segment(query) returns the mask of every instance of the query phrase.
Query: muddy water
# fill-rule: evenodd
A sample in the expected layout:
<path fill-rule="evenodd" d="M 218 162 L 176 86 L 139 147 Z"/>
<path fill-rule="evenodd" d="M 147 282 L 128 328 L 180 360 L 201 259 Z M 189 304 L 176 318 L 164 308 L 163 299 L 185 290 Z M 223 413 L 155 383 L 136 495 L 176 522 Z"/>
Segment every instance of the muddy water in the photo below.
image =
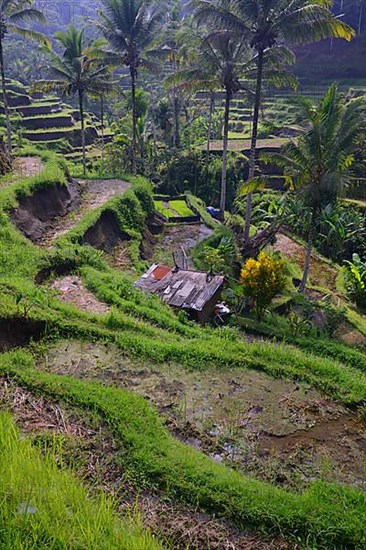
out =
<path fill-rule="evenodd" d="M 166 226 L 163 233 L 160 237 L 154 252 L 154 260 L 159 263 L 167 263 L 171 265 L 173 252 L 181 256 L 183 248 L 188 257 L 188 264 L 189 268 L 194 267 L 189 256 L 190 251 L 200 242 L 212 235 L 213 231 L 203 224 L 180 224 L 178 225 Z"/>
<path fill-rule="evenodd" d="M 105 346 L 76 342 L 63 342 L 50 349 L 41 366 L 53 372 L 100 380 L 139 393 L 153 403 L 165 419 L 168 427 L 175 435 L 210 455 L 213 459 L 233 465 L 246 473 L 283 485 L 301 489 L 316 478 L 339 481 L 366 489 L 366 425 L 360 418 L 306 385 L 284 380 L 273 379 L 262 373 L 238 370 L 194 372 L 176 366 L 139 364 L 128 359 L 112 346 Z"/>

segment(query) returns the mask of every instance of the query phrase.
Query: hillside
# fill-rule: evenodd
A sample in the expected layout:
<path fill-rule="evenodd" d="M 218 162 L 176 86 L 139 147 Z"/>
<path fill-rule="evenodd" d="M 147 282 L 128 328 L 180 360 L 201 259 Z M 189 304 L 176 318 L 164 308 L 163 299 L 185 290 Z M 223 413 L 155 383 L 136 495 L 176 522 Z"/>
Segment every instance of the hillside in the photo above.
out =
<path fill-rule="evenodd" d="M 118 547 L 118 539 L 98 545 L 98 536 L 107 537 L 112 521 L 141 521 L 150 531 L 141 535 L 141 527 L 121 527 L 121 537 L 129 533 L 123 548 L 156 548 L 158 543 L 149 539 L 153 533 L 165 548 L 207 547 L 218 548 L 235 540 L 236 548 L 291 548 L 301 542 L 325 548 L 335 545 L 361 548 L 365 544 L 363 478 L 358 462 L 364 447 L 364 406 L 366 398 L 365 355 L 332 341 L 323 346 L 306 339 L 292 345 L 253 338 L 225 329 L 202 328 L 177 315 L 154 297 L 142 294 L 131 285 L 144 264 L 140 255 L 142 235 L 147 235 L 146 223 L 154 210 L 150 185 L 140 178 L 126 178 L 129 182 L 75 182 L 65 175 L 65 166 L 50 153 L 39 153 L 43 166 L 39 174 L 21 181 L 5 179 L 0 187 L 1 223 L 0 374 L 2 378 L 1 407 L 10 410 L 26 440 L 18 441 L 9 418 L 2 416 L 0 450 L 12 472 L 35 472 L 42 477 L 42 486 L 26 488 L 21 477 L 6 512 L 21 511 L 23 541 L 31 540 L 37 525 L 38 536 L 66 548 L 73 535 L 83 547 L 83 533 L 89 532 L 87 548 Z M 81 532 L 62 531 L 63 503 L 55 507 L 53 493 L 40 490 L 49 484 L 77 483 L 78 490 L 68 498 L 83 512 L 73 520 L 85 526 Z M 305 469 L 301 459 L 295 467 L 296 475 L 287 476 L 291 451 L 300 441 L 299 437 L 314 438 L 320 446 Z M 86 528 L 94 506 L 100 506 L 101 527 L 97 535 Z M 112 498 L 106 504 L 88 503 L 85 491 L 97 496 L 102 488 Z M 114 248 L 121 243 L 125 260 L 124 272 L 115 269 Z M 354 448 L 344 473 L 337 460 L 350 444 Z M 276 465 L 269 450 L 286 444 L 288 449 Z M 80 481 L 69 481 L 68 465 L 87 489 L 80 489 Z M 324 472 L 323 457 L 332 462 L 332 471 Z M 7 540 L 18 536 L 8 523 Z M 7 473 L 2 473 L 1 486 L 8 487 Z M 63 465 L 56 472 L 52 460 Z M 133 513 L 138 507 L 140 520 Z M 47 509 L 48 521 L 42 521 Z"/>
<path fill-rule="evenodd" d="M 366 546 L 366 81 L 363 76 L 363 3 L 339 0 L 333 11 L 357 27 L 358 36 L 351 44 L 324 41 L 298 50 L 297 79 L 285 71 L 289 53 L 276 42 L 312 35 L 353 37 L 326 4 L 277 0 L 255 2 L 120 0 L 53 2 L 42 6 L 35 0 L 5 0 L 0 9 L 0 550 L 364 550 Z M 52 37 L 52 51 L 43 37 L 24 27 L 43 19 L 37 8 L 44 8 L 48 23 L 31 27 Z M 194 24 L 187 15 L 197 10 Z"/>

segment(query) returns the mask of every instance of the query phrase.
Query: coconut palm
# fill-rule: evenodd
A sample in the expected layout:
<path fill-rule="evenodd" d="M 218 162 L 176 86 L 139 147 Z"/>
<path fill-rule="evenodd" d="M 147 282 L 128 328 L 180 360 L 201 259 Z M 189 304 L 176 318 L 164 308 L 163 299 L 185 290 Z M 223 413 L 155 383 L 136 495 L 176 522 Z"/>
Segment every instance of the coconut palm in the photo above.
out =
<path fill-rule="evenodd" d="M 226 206 L 227 176 L 228 139 L 231 101 L 236 92 L 243 91 L 251 101 L 255 95 L 252 89 L 252 83 L 256 65 L 256 58 L 253 54 L 252 50 L 227 31 L 217 31 L 204 38 L 200 38 L 201 42 L 197 41 L 197 36 L 192 35 L 192 42 L 196 50 L 196 56 L 191 66 L 167 79 L 167 82 L 185 89 L 208 91 L 210 96 L 209 127 L 207 141 L 207 155 L 209 154 L 210 148 L 211 127 L 215 94 L 220 88 L 224 90 L 225 96 L 223 135 L 222 177 L 221 184 L 220 216 L 223 220 Z M 285 85 L 296 88 L 297 80 L 291 74 L 286 72 L 283 67 L 284 64 L 291 64 L 295 61 L 293 54 L 283 47 L 278 46 L 265 54 L 266 64 L 263 78 L 277 86 Z"/>
<path fill-rule="evenodd" d="M 188 91 L 188 87 L 183 89 L 181 86 L 176 86 L 174 78 L 170 79 L 170 76 L 178 73 L 188 67 L 195 54 L 194 50 L 195 34 L 192 28 L 192 18 L 184 15 L 179 0 L 174 0 L 162 31 L 157 41 L 157 46 L 148 53 L 156 58 L 161 59 L 165 62 L 165 70 L 168 75 L 166 81 L 168 89 L 172 97 L 172 105 L 174 126 L 173 139 L 173 145 L 176 149 L 180 148 L 181 141 L 180 130 L 180 116 L 184 99 L 182 96 L 182 91 Z"/>
<path fill-rule="evenodd" d="M 196 0 L 197 9 L 196 17 L 202 20 L 212 19 L 224 28 L 229 29 L 240 37 L 247 37 L 251 46 L 257 51 L 257 69 L 255 99 L 254 105 L 248 180 L 252 180 L 255 174 L 256 164 L 256 153 L 260 107 L 262 91 L 263 75 L 265 63 L 265 52 L 279 44 L 301 44 L 317 41 L 329 37 L 349 40 L 356 34 L 350 27 L 332 14 L 331 9 L 331 1 L 323 0 Z M 247 203 L 244 238 L 249 239 L 251 216 L 251 192 L 247 198 Z"/>
<path fill-rule="evenodd" d="M 100 45 L 99 41 L 86 44 L 84 36 L 84 29 L 77 30 L 72 24 L 66 32 L 59 32 L 55 34 L 55 40 L 65 49 L 61 55 L 49 52 L 51 63 L 49 68 L 50 74 L 54 79 L 41 81 L 35 84 L 34 88 L 39 90 L 46 91 L 54 90 L 59 91 L 65 96 L 77 96 L 78 98 L 80 117 L 82 146 L 83 168 L 83 174 L 86 175 L 86 147 L 85 124 L 85 108 L 84 110 L 85 99 L 88 94 L 94 95 L 98 95 L 105 90 L 105 85 L 109 70 L 107 66 L 101 63 L 100 54 Z"/>
<path fill-rule="evenodd" d="M 303 128 L 303 132 L 296 141 L 292 141 L 285 145 L 279 154 L 271 154 L 263 156 L 263 160 L 276 164 L 284 169 L 284 174 L 288 185 L 295 191 L 301 193 L 305 204 L 311 211 L 311 221 L 308 233 L 306 256 L 302 281 L 299 290 L 304 293 L 309 273 L 315 226 L 321 212 L 325 206 L 335 201 L 352 180 L 351 173 L 357 138 L 365 128 L 366 122 L 366 103 L 364 98 L 356 99 L 346 102 L 338 91 L 336 85 L 331 85 L 323 98 L 316 106 L 309 98 L 298 98 L 293 102 L 299 108 L 298 122 Z M 257 178 L 242 188 L 242 193 L 249 185 L 251 189 L 263 187 L 263 178 Z"/>
<path fill-rule="evenodd" d="M 177 81 L 186 81 L 183 85 L 197 87 L 201 85 L 208 88 L 212 93 L 216 89 L 223 89 L 224 95 L 223 148 L 220 205 L 220 216 L 223 220 L 226 207 L 227 185 L 228 139 L 231 102 L 235 94 L 241 90 L 246 90 L 246 86 L 241 80 L 246 67 L 251 61 L 251 54 L 246 45 L 239 41 L 228 32 L 223 31 L 218 33 L 213 33 L 202 40 L 194 66 L 176 75 Z"/>
<path fill-rule="evenodd" d="M 50 48 L 49 41 L 40 33 L 30 30 L 19 25 L 29 22 L 45 22 L 45 18 L 41 11 L 33 7 L 33 0 L 0 0 L 0 64 L 2 95 L 6 120 L 7 136 L 7 146 L 10 153 L 12 149 L 12 134 L 9 104 L 7 94 L 3 46 L 5 38 L 8 33 L 16 34 L 24 38 L 36 40 Z"/>
<path fill-rule="evenodd" d="M 208 113 L 209 111 L 207 136 L 206 157 L 207 166 L 209 161 L 210 145 L 216 93 L 221 87 L 220 75 L 214 72 L 209 59 L 205 56 L 201 55 L 204 38 L 195 30 L 189 25 L 185 25 L 177 37 L 175 50 L 179 52 L 179 62 L 174 64 L 171 68 L 171 72 L 165 80 L 165 86 L 169 89 L 173 89 L 173 94 L 186 93 L 190 94 L 201 91 L 208 92 L 209 98 Z"/>
<path fill-rule="evenodd" d="M 139 68 L 151 66 L 145 55 L 146 50 L 155 38 L 162 15 L 162 10 L 155 5 L 151 0 L 102 0 L 104 7 L 99 16 L 98 26 L 111 48 L 111 54 L 129 69 L 131 81 L 132 111 L 132 165 L 134 171 L 136 164 L 137 126 L 136 92 Z"/>

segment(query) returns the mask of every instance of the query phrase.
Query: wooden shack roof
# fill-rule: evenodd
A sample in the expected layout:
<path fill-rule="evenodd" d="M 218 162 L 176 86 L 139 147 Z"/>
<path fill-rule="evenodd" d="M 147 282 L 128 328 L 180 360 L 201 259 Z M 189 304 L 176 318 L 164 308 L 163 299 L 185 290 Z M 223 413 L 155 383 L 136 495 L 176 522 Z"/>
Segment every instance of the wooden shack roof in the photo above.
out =
<path fill-rule="evenodd" d="M 171 306 L 198 311 L 202 311 L 206 305 L 223 286 L 225 280 L 224 276 L 210 275 L 206 273 L 167 267 L 154 264 L 134 285 L 143 290 L 156 294 L 165 302 Z"/>

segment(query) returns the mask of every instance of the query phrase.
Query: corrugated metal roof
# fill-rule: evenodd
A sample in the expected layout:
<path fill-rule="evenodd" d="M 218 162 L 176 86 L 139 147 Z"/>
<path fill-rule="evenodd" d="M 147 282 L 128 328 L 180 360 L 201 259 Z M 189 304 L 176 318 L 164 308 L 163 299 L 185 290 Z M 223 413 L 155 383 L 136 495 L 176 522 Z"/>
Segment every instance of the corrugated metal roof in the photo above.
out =
<path fill-rule="evenodd" d="M 148 271 L 135 285 L 137 287 L 141 289 L 158 295 L 163 301 L 172 306 L 187 309 L 192 309 L 198 311 L 202 311 L 205 306 L 209 301 L 223 285 L 225 277 L 216 275 L 211 276 L 206 273 L 184 270 L 173 269 L 155 264 Z"/>

